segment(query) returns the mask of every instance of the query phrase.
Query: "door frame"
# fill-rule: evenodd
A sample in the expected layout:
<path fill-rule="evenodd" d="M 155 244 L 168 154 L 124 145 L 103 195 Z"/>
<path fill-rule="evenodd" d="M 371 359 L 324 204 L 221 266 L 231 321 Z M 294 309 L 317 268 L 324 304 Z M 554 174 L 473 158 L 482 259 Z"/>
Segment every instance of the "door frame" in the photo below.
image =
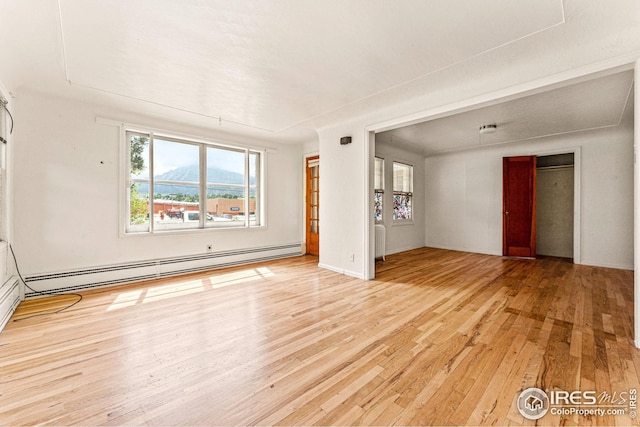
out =
<path fill-rule="evenodd" d="M 308 218 L 307 217 L 307 167 L 309 160 L 315 158 L 320 159 L 319 152 L 315 152 L 307 153 L 303 155 L 302 180 L 303 199 L 302 214 L 302 228 L 303 244 L 302 251 L 303 255 L 308 253 L 307 248 L 308 244 L 307 223 Z M 318 253 L 320 253 L 320 247 L 318 247 Z"/>
<path fill-rule="evenodd" d="M 543 156 L 574 153 L 574 198 L 573 202 L 574 206 L 573 211 L 573 259 L 574 264 L 581 264 L 581 180 L 581 147 L 571 147 L 567 148 L 559 148 L 559 149 L 537 152 L 533 155 L 539 156 Z"/>
<path fill-rule="evenodd" d="M 604 76 L 627 70 L 635 69 L 636 81 L 640 81 L 640 61 L 637 54 L 631 54 L 572 69 L 568 72 L 555 73 L 538 79 L 491 91 L 475 96 L 388 119 L 381 119 L 364 127 L 364 152 L 365 180 L 363 191 L 365 198 L 372 198 L 368 195 L 373 194 L 373 181 L 372 176 L 366 183 L 366 177 L 371 175 L 373 169 L 372 164 L 375 151 L 375 133 L 462 113 L 520 98 L 556 87 L 562 87 L 572 83 L 599 76 Z M 374 226 L 372 201 L 371 206 L 367 203 L 362 214 L 362 220 L 365 225 L 364 244 L 364 277 L 370 280 L 375 277 L 373 238 Z M 640 272 L 640 207 L 640 162 L 636 162 L 634 170 L 634 189 L 636 212 L 634 219 L 634 245 L 635 250 L 634 261 L 635 269 Z M 581 264 L 580 226 L 580 163 L 577 159 L 575 165 L 574 234 L 574 263 Z M 640 273 L 635 284 L 637 298 L 635 302 L 636 316 L 636 345 L 640 349 Z M 635 120 L 635 142 L 640 148 L 640 120 Z M 572 152 L 572 146 L 562 149 L 548 151 L 552 154 Z M 505 153 L 504 156 L 528 155 L 530 153 Z M 635 85 L 635 94 L 640 93 L 640 85 Z M 544 156 L 547 151 L 533 154 Z M 640 108 L 636 110 L 636 117 L 640 116 Z M 576 159 L 581 158 L 576 154 Z"/>
<path fill-rule="evenodd" d="M 558 149 L 529 152 L 517 151 L 515 150 L 504 155 L 503 157 L 512 157 L 528 155 L 537 156 L 543 156 L 574 153 L 574 201 L 573 246 L 573 260 L 574 264 L 582 264 L 581 257 L 581 146 L 574 147 L 558 148 Z"/>

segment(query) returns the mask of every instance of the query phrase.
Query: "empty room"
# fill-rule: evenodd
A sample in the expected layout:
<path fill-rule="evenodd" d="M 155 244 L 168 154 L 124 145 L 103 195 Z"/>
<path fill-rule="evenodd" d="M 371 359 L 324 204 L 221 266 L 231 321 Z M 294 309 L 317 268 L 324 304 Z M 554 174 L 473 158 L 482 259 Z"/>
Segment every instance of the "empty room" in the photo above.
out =
<path fill-rule="evenodd" d="M 640 64 L 640 4 L 632 0 L 460 0 L 329 0 L 209 1 L 1 0 L 0 5 L 0 425 L 637 425 L 637 391 L 640 387 L 640 289 L 637 285 L 640 169 L 636 164 L 640 117 L 634 107 Z"/>

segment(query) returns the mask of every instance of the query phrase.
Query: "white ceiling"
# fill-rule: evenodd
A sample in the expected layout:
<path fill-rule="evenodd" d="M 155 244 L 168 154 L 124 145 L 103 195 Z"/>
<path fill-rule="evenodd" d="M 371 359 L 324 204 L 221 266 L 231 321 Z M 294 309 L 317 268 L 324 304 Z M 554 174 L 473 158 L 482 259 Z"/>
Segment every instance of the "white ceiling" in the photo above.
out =
<path fill-rule="evenodd" d="M 380 133 L 376 137 L 376 141 L 390 143 L 410 151 L 426 155 L 534 139 L 554 135 L 559 135 L 620 125 L 625 117 L 633 111 L 633 69 L 576 83 L 484 107 L 423 122 Z M 494 134 L 479 134 L 479 127 L 493 123 L 498 127 Z"/>
<path fill-rule="evenodd" d="M 532 0 L 479 2 L 475 0 L 458 0 L 454 8 L 444 2 L 368 0 L 184 1 L 140 0 L 133 2 L 59 0 L 67 78 L 75 84 L 149 101 L 272 131 L 284 130 L 313 117 L 497 47 L 561 23 L 563 12 L 560 0 Z M 489 28 L 484 24 L 490 18 L 494 24 Z"/>
<path fill-rule="evenodd" d="M 502 80 L 509 75 L 528 78 L 521 70 L 557 72 L 640 49 L 640 2 L 626 0 L 390 0 L 0 0 L 0 79 L 11 91 L 34 90 L 108 106 L 113 109 L 278 141 L 305 142 L 322 126 L 389 105 L 438 93 L 443 90 L 479 76 Z M 520 119 L 511 107 L 491 117 L 506 129 L 506 123 Z M 629 86 L 628 76 L 618 83 L 609 82 L 617 92 Z M 523 115 L 530 119 L 543 109 L 537 108 Z M 609 124 L 611 110 L 601 112 Z M 402 140 L 416 139 L 406 130 Z M 519 112 L 530 108 L 520 103 Z"/>

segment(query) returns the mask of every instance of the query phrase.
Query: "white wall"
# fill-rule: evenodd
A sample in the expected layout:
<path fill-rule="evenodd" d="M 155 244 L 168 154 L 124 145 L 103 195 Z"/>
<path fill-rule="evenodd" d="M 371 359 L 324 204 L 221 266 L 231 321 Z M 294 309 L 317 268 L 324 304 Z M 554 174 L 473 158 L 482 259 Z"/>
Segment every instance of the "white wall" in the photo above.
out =
<path fill-rule="evenodd" d="M 417 248 L 424 247 L 425 223 L 425 169 L 424 156 L 401 149 L 389 143 L 376 140 L 375 149 L 375 155 L 385 159 L 385 190 L 383 202 L 383 223 L 386 228 L 386 254 L 391 254 Z M 394 223 L 392 214 L 393 210 L 393 161 L 405 163 L 413 166 L 414 186 L 412 205 L 414 220 L 410 223 Z"/>
<path fill-rule="evenodd" d="M 564 148 L 581 147 L 581 252 L 582 264 L 629 269 L 633 267 L 633 131 L 628 127 L 619 127 L 536 140 L 426 158 L 426 227 L 425 242 L 427 246 L 498 255 L 502 254 L 502 157 L 506 156 L 539 154 Z"/>
<path fill-rule="evenodd" d="M 320 249 L 319 266 L 357 277 L 364 277 L 364 261 L 365 247 L 364 234 L 368 224 L 363 223 L 363 213 L 366 209 L 364 195 L 366 190 L 364 136 L 363 127 L 356 122 L 341 124 L 332 128 L 327 128 L 319 130 L 320 176 Z M 352 136 L 352 143 L 348 145 L 339 145 L 342 136 Z M 350 256 L 354 256 L 352 262 Z"/>
<path fill-rule="evenodd" d="M 0 183 L 3 187 L 5 191 L 0 197 L 0 202 L 2 205 L 2 212 L 3 216 L 0 220 L 0 285 L 4 283 L 12 277 L 15 273 L 15 268 L 8 244 L 12 242 L 12 206 L 11 202 L 12 198 L 12 180 L 14 137 L 10 132 L 12 123 L 11 117 L 7 113 L 7 119 L 5 124 L 7 128 L 6 134 L 7 144 L 0 144 L 0 162 L 3 162 L 0 166 L 4 171 L 0 170 L 4 183 Z M 15 121 L 15 105 L 9 91 L 0 80 L 0 95 L 8 102 L 7 107 Z"/>
<path fill-rule="evenodd" d="M 302 182 L 300 178 L 302 151 L 301 146 L 266 143 L 258 141 L 234 140 L 203 129 L 197 129 L 161 120 L 139 117 L 134 114 L 32 92 L 22 92 L 16 97 L 17 117 L 15 132 L 14 203 L 14 245 L 24 276 L 137 261 L 205 253 L 207 244 L 213 244 L 213 252 L 301 242 Z M 119 167 L 119 128 L 95 123 L 97 116 L 146 125 L 175 132 L 217 138 L 230 143 L 247 144 L 271 148 L 266 160 L 267 228 L 258 230 L 214 230 L 195 233 L 123 237 L 119 235 Z"/>
<path fill-rule="evenodd" d="M 320 231 L 322 266 L 339 271 L 350 271 L 364 277 L 373 277 L 371 245 L 363 240 L 372 238 L 373 227 L 365 234 L 370 208 L 364 201 L 370 186 L 364 175 L 371 166 L 373 155 L 369 142 L 368 131 L 380 132 L 424 120 L 463 111 L 530 93 L 577 78 L 611 70 L 629 63 L 629 58 L 613 58 L 592 63 L 585 57 L 583 62 L 570 64 L 565 61 L 566 57 L 556 57 L 562 60 L 553 65 L 538 60 L 531 62 L 520 56 L 517 61 L 491 67 L 491 73 L 478 72 L 477 63 L 504 59 L 498 50 L 431 75 L 417 87 L 403 86 L 404 96 L 391 96 L 382 101 L 374 98 L 366 107 L 357 103 L 348 109 L 353 118 L 340 122 L 339 111 L 319 124 L 319 147 L 323 165 L 331 165 L 324 169 L 322 177 L 321 211 L 324 227 Z M 426 217 L 444 227 L 443 234 L 449 228 L 453 230 L 448 238 L 433 236 L 428 221 L 426 236 L 435 244 L 489 253 L 501 253 L 501 224 L 493 216 L 494 209 L 501 204 L 501 195 L 493 193 L 480 197 L 474 190 L 479 190 L 500 181 L 494 173 L 481 170 L 494 164 L 488 161 L 465 164 L 443 157 L 433 168 L 440 168 L 447 177 L 447 188 L 454 193 L 446 197 L 447 208 L 477 208 L 477 213 L 463 224 L 454 225 L 443 219 Z M 628 247 L 616 249 L 622 256 L 600 255 L 590 249 L 585 250 L 583 262 L 609 264 L 609 258 L 616 262 L 622 258 L 629 259 L 633 256 Z M 354 142 L 346 149 L 340 149 L 338 138 L 351 135 Z M 633 228 L 626 223 L 614 227 L 614 235 L 623 229 L 626 235 L 631 235 Z M 349 209 L 328 210 L 327 203 L 349 203 Z M 345 252 L 356 250 L 354 263 L 345 262 Z M 585 238 L 585 244 L 599 232 L 595 231 Z M 478 177 L 478 181 L 469 181 L 465 175 Z M 426 191 L 438 191 L 437 182 L 431 188 Z M 359 258 L 370 257 L 367 263 L 361 263 Z M 587 222 L 583 227 L 592 227 L 594 222 Z M 628 187 L 624 187 L 625 197 L 629 196 Z M 330 119 L 336 120 L 331 124 L 322 125 Z M 439 177 L 437 169 L 431 176 Z M 427 163 L 427 175 L 432 164 Z M 427 210 L 431 207 L 427 197 Z M 620 208 L 626 208 L 626 200 Z M 589 242 L 590 248 L 597 244 Z M 622 265 L 630 265 L 627 260 Z"/>
<path fill-rule="evenodd" d="M 0 201 L 3 205 L 2 211 L 4 216 L 0 220 L 2 222 L 0 236 L 0 284 L 4 283 L 12 277 L 16 272 L 15 266 L 9 248 L 9 244 L 13 242 L 12 206 L 13 192 L 13 157 L 15 134 L 10 134 L 11 130 L 12 120 L 8 113 L 6 124 L 7 129 L 6 134 L 7 144 L 0 144 L 0 156 L 5 158 L 0 160 L 3 164 L 0 167 L 5 169 L 0 172 L 3 176 L 5 193 L 0 197 Z M 15 103 L 7 87 L 0 80 L 0 93 L 7 102 L 7 109 L 10 111 L 14 122 L 16 117 L 15 107 Z"/>
<path fill-rule="evenodd" d="M 308 157 L 313 155 L 317 155 L 319 152 L 319 144 L 318 140 L 314 140 L 316 141 L 309 141 L 303 144 L 302 150 L 304 157 Z"/>
<path fill-rule="evenodd" d="M 425 245 L 459 250 L 498 255 L 502 254 L 502 157 L 529 154 L 545 155 L 563 148 L 582 147 L 581 212 L 581 233 L 580 259 L 583 264 L 629 269 L 633 267 L 633 132 L 629 123 L 617 127 L 504 145 L 428 158 L 425 162 Z M 366 136 L 369 129 L 388 129 L 380 116 L 403 117 L 403 107 L 397 104 L 392 111 L 381 110 L 374 114 L 319 129 L 319 147 L 323 170 L 321 177 L 321 195 L 320 266 L 359 277 L 371 277 L 371 261 L 368 265 L 363 261 L 370 251 L 364 236 L 371 238 L 367 223 L 369 210 L 365 196 L 368 192 L 369 155 L 373 157 Z M 340 146 L 339 137 L 352 135 L 352 145 Z M 355 254 L 355 261 L 349 261 L 350 253 Z M 403 119 L 394 119 L 400 124 Z"/>
<path fill-rule="evenodd" d="M 11 204 L 12 196 L 11 184 L 12 176 L 11 177 L 14 140 L 11 131 L 12 120 L 8 113 L 5 125 L 5 130 L 2 135 L 7 143 L 0 143 L 0 186 L 2 190 L 0 196 L 1 213 L 0 220 L 0 331 L 4 328 L 17 307 L 24 294 L 17 277 L 15 267 L 9 246 L 12 242 Z M 14 104 L 10 93 L 0 81 L 0 96 L 9 103 L 5 106 L 15 117 Z M 0 114 L 5 114 L 4 107 L 0 107 Z"/>

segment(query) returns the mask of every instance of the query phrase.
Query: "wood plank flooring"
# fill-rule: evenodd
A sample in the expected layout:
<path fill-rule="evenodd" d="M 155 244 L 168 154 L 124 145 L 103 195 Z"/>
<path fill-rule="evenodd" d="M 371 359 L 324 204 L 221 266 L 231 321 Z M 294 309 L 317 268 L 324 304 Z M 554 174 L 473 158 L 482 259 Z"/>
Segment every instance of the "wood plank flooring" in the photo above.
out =
<path fill-rule="evenodd" d="M 633 346 L 633 272 L 575 265 L 559 259 L 522 260 L 425 248 L 386 257 L 387 261 L 377 263 L 377 280 L 364 281 L 317 268 L 317 257 L 300 257 L 148 282 L 86 291 L 82 302 L 62 313 L 10 322 L 0 336 L 0 425 L 539 425 L 638 425 L 627 412 L 623 415 L 589 416 L 548 414 L 537 422 L 522 418 L 515 403 L 520 392 L 529 387 L 553 390 L 608 392 L 617 405 L 630 388 L 640 389 L 640 351 Z M 75 297 L 65 296 L 26 301 L 17 309 L 14 320 L 66 305 Z"/>

